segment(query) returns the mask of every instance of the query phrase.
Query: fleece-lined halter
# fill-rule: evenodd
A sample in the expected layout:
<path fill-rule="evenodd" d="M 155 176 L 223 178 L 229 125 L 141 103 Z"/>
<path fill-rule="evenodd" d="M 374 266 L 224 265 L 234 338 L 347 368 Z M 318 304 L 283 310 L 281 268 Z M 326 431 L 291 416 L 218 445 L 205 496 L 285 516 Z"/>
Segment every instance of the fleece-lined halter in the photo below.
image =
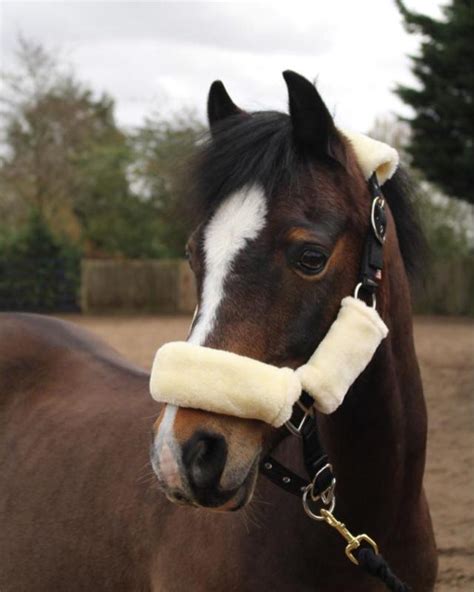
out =
<path fill-rule="evenodd" d="M 389 331 L 374 306 L 368 305 L 358 297 L 361 288 L 372 294 L 372 285 L 384 262 L 370 261 L 374 254 L 366 253 L 363 268 L 367 271 L 353 295 L 343 299 L 339 314 L 307 363 L 295 370 L 277 367 L 234 353 L 181 342 L 167 343 L 157 351 L 151 373 L 150 390 L 153 398 L 161 402 L 244 418 L 261 420 L 278 428 L 290 419 L 293 407 L 305 390 L 313 399 L 315 407 L 323 413 L 332 413 L 342 403 L 347 391 L 371 360 L 378 346 Z M 398 155 L 395 149 L 361 134 L 343 132 L 353 146 L 360 168 L 368 181 L 382 184 L 393 175 L 398 165 Z M 378 233 L 374 198 L 371 219 L 376 239 L 383 243 L 383 237 Z"/>
<path fill-rule="evenodd" d="M 409 587 L 396 577 L 379 551 L 376 542 L 365 534 L 354 535 L 334 515 L 336 478 L 320 441 L 314 407 L 323 413 L 332 413 L 343 401 L 348 390 L 371 360 L 380 343 L 387 335 L 388 329 L 376 310 L 376 291 L 382 276 L 384 243 L 386 231 L 385 202 L 379 186 L 392 176 L 398 165 L 398 154 L 393 148 L 359 134 L 344 133 L 351 143 L 360 166 L 368 182 L 371 198 L 370 225 L 364 247 L 359 278 L 354 294 L 343 299 L 337 317 L 307 363 L 295 370 L 280 368 L 229 352 L 180 342 L 166 344 L 158 350 L 153 366 L 150 384 L 151 395 L 158 401 L 246 418 L 259 419 L 276 427 L 285 424 L 290 432 L 302 438 L 304 463 L 309 476 L 308 482 L 267 455 L 260 463 L 260 472 L 282 489 L 301 497 L 305 511 L 312 520 L 324 522 L 337 531 L 346 542 L 345 552 L 348 559 L 383 582 L 393 592 L 409 592 Z M 361 297 L 361 292 L 372 301 L 368 305 Z M 323 505 L 315 510 L 318 503 Z"/>

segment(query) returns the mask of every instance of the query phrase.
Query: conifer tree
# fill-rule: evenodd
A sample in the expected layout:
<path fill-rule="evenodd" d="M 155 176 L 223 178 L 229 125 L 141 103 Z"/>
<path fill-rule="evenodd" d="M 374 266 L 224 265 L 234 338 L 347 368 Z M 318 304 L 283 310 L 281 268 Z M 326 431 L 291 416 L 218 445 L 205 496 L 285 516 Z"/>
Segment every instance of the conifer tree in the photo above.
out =
<path fill-rule="evenodd" d="M 395 0 L 403 18 L 407 32 L 422 34 L 422 40 L 419 54 L 411 57 L 412 71 L 418 81 L 418 88 L 399 85 L 395 91 L 403 101 L 412 107 L 415 113 L 413 118 L 409 120 L 412 132 L 408 150 L 414 167 L 418 168 L 429 180 L 435 183 L 447 194 L 474 203 L 473 133 L 474 127 L 473 89 L 474 83 L 474 0 L 452 0 L 443 8 L 444 18 L 439 20 L 409 10 L 402 0 Z"/>

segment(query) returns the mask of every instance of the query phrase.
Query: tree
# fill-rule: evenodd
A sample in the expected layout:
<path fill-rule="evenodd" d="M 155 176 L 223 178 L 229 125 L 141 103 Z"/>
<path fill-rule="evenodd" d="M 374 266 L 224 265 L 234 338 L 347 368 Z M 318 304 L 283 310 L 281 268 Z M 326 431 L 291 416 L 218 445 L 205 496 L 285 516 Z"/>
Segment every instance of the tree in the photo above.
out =
<path fill-rule="evenodd" d="M 0 310 L 69 311 L 78 309 L 78 298 L 80 275 L 80 251 L 70 243 L 56 238 L 37 211 L 32 211 L 26 223 L 17 234 L 2 238 L 0 242 Z"/>
<path fill-rule="evenodd" d="M 183 256 L 185 244 L 191 230 L 191 221 L 192 217 L 187 197 L 191 181 L 189 172 L 195 148 L 203 134 L 205 129 L 192 112 L 182 112 L 170 120 L 166 120 L 158 115 L 147 118 L 143 126 L 138 129 L 133 137 L 135 156 L 135 164 L 133 172 L 137 189 L 154 207 L 157 218 L 160 222 L 159 234 L 164 252 L 167 256 Z"/>
<path fill-rule="evenodd" d="M 168 121 L 158 116 L 147 119 L 142 127 L 127 134 L 116 125 L 114 114 L 114 101 L 106 95 L 97 97 L 47 51 L 42 46 L 20 38 L 17 55 L 17 66 L 13 72 L 6 73 L 4 88 L 1 95 L 0 130 L 2 134 L 0 152 L 0 237 L 22 228 L 33 212 L 43 220 L 57 236 L 66 235 L 80 243 L 88 256 L 163 257 L 183 255 L 184 245 L 189 228 L 183 189 L 187 176 L 183 163 L 191 154 L 203 127 L 192 114 L 184 113 Z"/>
<path fill-rule="evenodd" d="M 21 229 L 33 212 L 51 228 L 56 236 L 66 235 L 80 243 L 88 256 L 164 257 L 182 255 L 189 226 L 183 188 L 188 180 L 183 164 L 191 154 L 203 128 L 192 114 L 184 113 L 168 121 L 158 116 L 147 119 L 144 125 L 136 131 L 126 133 L 117 126 L 114 115 L 114 101 L 106 95 L 97 97 L 58 62 L 53 54 L 36 43 L 19 38 L 16 70 L 5 75 L 5 88 L 0 99 L 3 109 L 0 115 L 1 140 L 0 157 L 0 235 L 12 234 L 11 227 Z"/>
<path fill-rule="evenodd" d="M 30 41 L 20 38 L 16 58 L 16 70 L 4 74 L 5 88 L 1 98 L 2 155 L 0 163 L 0 181 L 2 193 L 0 213 L 9 216 L 9 222 L 17 225 L 26 220 L 33 210 L 53 228 L 93 245 L 94 238 L 89 236 L 90 214 L 93 210 L 92 203 L 98 200 L 114 201 L 128 193 L 127 164 L 131 157 L 126 136 L 117 127 L 114 118 L 114 101 L 105 94 L 97 98 L 58 63 L 52 53 Z M 111 217 L 115 211 L 110 203 Z"/>
<path fill-rule="evenodd" d="M 474 205 L 443 195 L 435 185 L 427 181 L 419 171 L 411 169 L 410 175 L 414 190 L 413 194 L 414 204 L 429 247 L 430 256 L 434 259 L 454 259 L 471 254 L 474 250 Z M 368 135 L 394 147 L 399 152 L 402 166 L 409 169 L 410 161 L 406 152 L 406 148 L 410 143 L 410 129 L 405 122 L 398 120 L 391 116 L 385 116 L 376 119 Z"/>
<path fill-rule="evenodd" d="M 404 20 L 405 27 L 409 33 L 417 33 L 423 36 L 419 55 L 411 56 L 412 70 L 419 83 L 419 88 L 398 85 L 396 92 L 400 98 L 414 109 L 415 115 L 409 121 L 412 131 L 408 151 L 412 158 L 412 164 L 423 172 L 427 179 L 437 184 L 449 195 L 474 203 L 474 181 L 473 152 L 474 118 L 473 93 L 474 79 L 472 67 L 474 60 L 474 0 L 452 0 L 443 10 L 445 19 L 439 20 L 408 10 L 402 0 L 395 0 Z"/>
<path fill-rule="evenodd" d="M 402 166 L 409 166 L 411 160 L 410 156 L 407 152 L 407 147 L 410 143 L 411 131 L 410 127 L 406 122 L 402 121 L 394 115 L 385 115 L 376 118 L 368 134 L 370 137 L 386 143 L 395 148 L 399 154 L 400 159 Z"/>

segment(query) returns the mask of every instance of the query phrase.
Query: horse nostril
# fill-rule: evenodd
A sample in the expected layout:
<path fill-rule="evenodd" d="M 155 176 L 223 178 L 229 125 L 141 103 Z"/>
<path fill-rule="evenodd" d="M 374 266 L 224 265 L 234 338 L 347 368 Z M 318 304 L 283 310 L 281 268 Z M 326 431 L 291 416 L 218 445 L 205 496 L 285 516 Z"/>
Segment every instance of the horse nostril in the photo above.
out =
<path fill-rule="evenodd" d="M 174 491 L 169 494 L 169 496 L 172 500 L 173 501 L 180 503 L 185 503 L 189 501 L 186 497 L 185 495 L 178 491 Z"/>
<path fill-rule="evenodd" d="M 219 435 L 201 431 L 194 434 L 188 441 L 183 448 L 183 462 L 188 474 L 192 486 L 199 489 L 212 488 L 216 488 L 218 484 L 226 463 L 227 453 L 227 446 L 224 438 Z"/>

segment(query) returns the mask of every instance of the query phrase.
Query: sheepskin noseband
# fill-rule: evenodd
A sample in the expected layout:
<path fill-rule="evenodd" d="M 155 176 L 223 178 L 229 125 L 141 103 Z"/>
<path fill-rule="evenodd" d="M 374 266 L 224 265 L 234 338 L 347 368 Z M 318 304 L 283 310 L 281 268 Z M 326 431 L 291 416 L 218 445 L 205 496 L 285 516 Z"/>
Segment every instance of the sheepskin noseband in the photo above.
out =
<path fill-rule="evenodd" d="M 301 394 L 301 384 L 296 374 L 290 368 L 279 368 L 250 358 L 225 351 L 195 345 L 185 342 L 172 342 L 164 345 L 157 351 L 151 377 L 151 393 L 155 399 L 180 406 L 199 408 L 208 411 L 241 417 L 258 419 L 273 425 L 281 425 L 288 419 L 293 405 Z"/>
<path fill-rule="evenodd" d="M 150 383 L 151 394 L 157 401 L 245 418 L 258 419 L 277 427 L 281 426 L 290 418 L 293 406 L 300 396 L 303 389 L 314 398 L 316 407 L 324 413 L 331 413 L 341 404 L 348 389 L 368 364 L 382 339 L 387 335 L 388 329 L 374 308 L 353 297 L 348 297 L 343 300 L 338 316 L 308 362 L 295 371 L 289 368 L 280 368 L 229 352 L 180 342 L 167 343 L 157 351 L 153 365 Z"/>

